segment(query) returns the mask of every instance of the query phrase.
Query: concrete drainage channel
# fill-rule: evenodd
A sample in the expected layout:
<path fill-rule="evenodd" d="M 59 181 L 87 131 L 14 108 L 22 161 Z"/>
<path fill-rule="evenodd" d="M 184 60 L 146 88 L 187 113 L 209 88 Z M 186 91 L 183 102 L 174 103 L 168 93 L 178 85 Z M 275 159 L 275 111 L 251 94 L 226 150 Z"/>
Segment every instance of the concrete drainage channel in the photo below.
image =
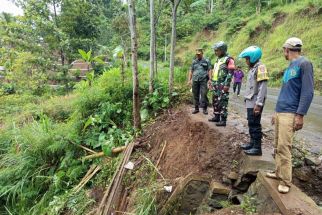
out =
<path fill-rule="evenodd" d="M 262 157 L 256 157 L 242 156 L 238 173 L 233 171 L 225 175 L 222 184 L 209 178 L 198 175 L 189 175 L 180 181 L 178 185 L 159 213 L 162 215 L 210 214 L 228 214 L 219 212 L 224 208 L 242 204 L 250 211 L 255 210 L 259 214 L 281 214 L 304 215 L 317 215 L 322 214 L 322 212 L 311 198 L 294 186 L 289 194 L 281 194 L 277 192 L 278 181 L 265 177 L 265 171 L 274 169 L 274 161 L 268 150 L 264 152 Z"/>

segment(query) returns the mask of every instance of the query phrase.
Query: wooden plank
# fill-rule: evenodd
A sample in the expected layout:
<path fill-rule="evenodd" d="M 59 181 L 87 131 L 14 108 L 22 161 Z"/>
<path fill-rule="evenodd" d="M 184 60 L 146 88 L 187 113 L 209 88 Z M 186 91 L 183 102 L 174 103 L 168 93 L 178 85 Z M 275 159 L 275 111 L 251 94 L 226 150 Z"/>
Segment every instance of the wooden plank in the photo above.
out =
<path fill-rule="evenodd" d="M 282 213 L 282 214 L 289 215 L 301 214 L 308 215 L 321 215 L 322 211 L 318 207 L 313 200 L 304 193 L 298 188 L 294 185 L 291 187 L 290 192 L 286 194 L 282 194 L 278 192 L 277 188 L 279 184 L 278 180 L 271 179 L 266 177 L 264 172 L 259 172 L 257 178 L 261 180 L 264 186 Z"/>
<path fill-rule="evenodd" d="M 113 208 L 112 208 L 116 202 L 117 200 L 115 197 L 116 191 L 118 190 L 122 180 L 123 175 L 125 171 L 125 167 L 124 169 L 125 164 L 129 161 L 129 159 L 134 147 L 134 142 L 131 142 L 126 148 L 125 152 L 124 150 L 124 155 L 121 162 L 116 171 L 113 177 L 110 185 L 104 195 L 96 214 L 101 215 L 105 215 L 110 214 Z"/>

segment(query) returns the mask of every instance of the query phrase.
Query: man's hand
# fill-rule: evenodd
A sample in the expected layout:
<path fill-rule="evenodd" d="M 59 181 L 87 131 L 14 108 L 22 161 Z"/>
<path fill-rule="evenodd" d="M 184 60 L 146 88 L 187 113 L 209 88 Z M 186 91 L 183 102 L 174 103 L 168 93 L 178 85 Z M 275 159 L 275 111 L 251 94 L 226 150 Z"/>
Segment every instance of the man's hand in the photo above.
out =
<path fill-rule="evenodd" d="M 225 93 L 229 92 L 229 86 L 224 86 L 223 90 L 224 90 Z"/>
<path fill-rule="evenodd" d="M 274 125 L 276 122 L 276 113 L 274 113 L 271 120 L 271 124 Z"/>
<path fill-rule="evenodd" d="M 304 123 L 303 119 L 303 115 L 296 114 L 295 116 L 294 125 L 294 131 L 298 131 L 298 130 L 302 129 Z"/>
<path fill-rule="evenodd" d="M 255 105 L 254 110 L 254 115 L 256 116 L 260 115 L 262 107 L 258 105 Z"/>

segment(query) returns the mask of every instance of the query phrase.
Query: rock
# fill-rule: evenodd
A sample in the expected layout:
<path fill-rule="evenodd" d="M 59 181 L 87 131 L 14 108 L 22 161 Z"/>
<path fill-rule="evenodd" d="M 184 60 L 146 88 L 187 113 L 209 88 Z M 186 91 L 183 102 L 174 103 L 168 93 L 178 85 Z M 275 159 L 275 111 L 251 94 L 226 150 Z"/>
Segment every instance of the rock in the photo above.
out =
<path fill-rule="evenodd" d="M 243 156 L 240 162 L 240 175 L 247 174 L 251 174 L 256 175 L 258 171 L 263 170 L 274 170 L 275 168 L 275 162 L 271 154 L 271 150 L 264 148 L 262 150 L 262 156 L 247 156 L 247 155 L 243 153 Z"/>
<path fill-rule="evenodd" d="M 236 172 L 232 171 L 228 174 L 227 178 L 233 180 L 237 180 L 239 176 L 240 175 Z"/>
<path fill-rule="evenodd" d="M 315 169 L 316 171 L 317 177 L 321 179 L 322 181 L 322 166 L 320 166 Z"/>
<path fill-rule="evenodd" d="M 310 180 L 312 177 L 312 172 L 310 168 L 308 167 L 304 167 L 300 168 L 296 168 L 294 169 L 294 173 L 295 177 L 302 181 L 306 182 Z"/>
<path fill-rule="evenodd" d="M 256 175 L 254 175 L 250 173 L 251 174 L 247 173 L 249 174 L 245 174 L 238 178 L 239 179 L 235 182 L 234 187 L 235 188 L 240 191 L 244 192 L 248 190 L 249 186 L 256 180 Z"/>
<path fill-rule="evenodd" d="M 231 185 L 232 183 L 232 182 L 228 177 L 224 175 L 222 179 L 222 181 L 224 184 Z"/>
<path fill-rule="evenodd" d="M 194 214 L 197 212 L 198 208 L 206 197 L 210 187 L 210 178 L 191 174 L 181 181 L 179 183 L 168 200 L 166 202 L 161 210 L 159 214 L 163 215 L 186 214 Z"/>
<path fill-rule="evenodd" d="M 215 181 L 212 181 L 210 185 L 210 189 L 213 194 L 220 194 L 227 195 L 229 194 L 231 189 L 223 185 L 222 184 Z"/>
<path fill-rule="evenodd" d="M 312 154 L 319 155 L 321 152 L 322 151 L 320 147 L 318 146 L 314 146 L 312 147 L 311 147 L 310 151 Z"/>
<path fill-rule="evenodd" d="M 221 202 L 226 201 L 227 201 L 227 195 L 219 194 L 213 194 L 209 200 L 208 199 L 208 204 L 211 208 L 215 209 L 219 209 L 223 208 L 223 204 L 222 206 Z"/>
<path fill-rule="evenodd" d="M 267 133 L 273 131 L 273 129 L 271 128 L 266 128 L 265 129 L 264 128 L 262 132 L 264 133 Z"/>
<path fill-rule="evenodd" d="M 304 158 L 304 160 L 306 164 L 306 165 L 311 166 L 318 166 L 322 163 L 322 159 L 321 161 L 319 158 L 312 156 L 308 156 Z"/>

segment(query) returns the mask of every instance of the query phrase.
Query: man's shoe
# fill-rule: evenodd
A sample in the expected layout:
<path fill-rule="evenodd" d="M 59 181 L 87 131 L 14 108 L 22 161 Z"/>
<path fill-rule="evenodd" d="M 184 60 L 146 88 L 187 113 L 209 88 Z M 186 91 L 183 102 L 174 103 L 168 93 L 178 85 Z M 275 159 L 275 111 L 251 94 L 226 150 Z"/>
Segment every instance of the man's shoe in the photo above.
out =
<path fill-rule="evenodd" d="M 216 115 L 212 118 L 208 119 L 209 122 L 219 122 L 220 120 L 220 116 L 215 114 Z"/>
<path fill-rule="evenodd" d="M 207 109 L 203 109 L 203 113 L 204 115 L 208 115 L 208 113 Z"/>
<path fill-rule="evenodd" d="M 261 149 L 256 148 L 252 148 L 248 150 L 246 150 L 244 151 L 246 155 L 255 156 L 261 156 L 262 154 L 262 153 Z"/>
<path fill-rule="evenodd" d="M 192 114 L 196 114 L 199 113 L 199 109 L 194 109 L 196 110 L 192 111 Z"/>
<path fill-rule="evenodd" d="M 278 187 L 278 191 L 281 193 L 285 194 L 289 192 L 290 188 L 289 186 L 281 185 L 281 183 Z"/>
<path fill-rule="evenodd" d="M 277 175 L 275 174 L 277 173 L 271 172 L 267 172 L 266 175 L 266 177 L 274 179 L 278 179 Z"/>
<path fill-rule="evenodd" d="M 216 123 L 216 126 L 223 127 L 227 126 L 226 125 L 226 121 L 220 121 Z"/>
<path fill-rule="evenodd" d="M 242 144 L 241 147 L 243 150 L 248 150 L 252 148 L 253 148 L 254 143 L 253 142 L 251 139 L 250 143 Z"/>

